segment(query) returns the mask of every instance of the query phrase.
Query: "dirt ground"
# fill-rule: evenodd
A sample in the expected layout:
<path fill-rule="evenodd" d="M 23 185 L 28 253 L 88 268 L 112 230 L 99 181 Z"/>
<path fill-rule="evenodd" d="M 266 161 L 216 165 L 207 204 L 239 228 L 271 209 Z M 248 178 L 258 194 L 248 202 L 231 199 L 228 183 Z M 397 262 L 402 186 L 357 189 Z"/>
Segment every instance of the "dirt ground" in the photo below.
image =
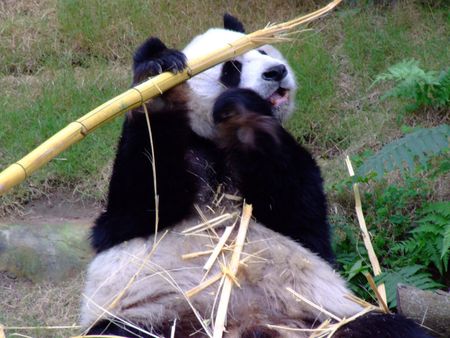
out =
<path fill-rule="evenodd" d="M 24 205 L 22 209 L 16 211 L 16 212 L 4 217 L 0 217 L 0 225 L 5 224 L 15 224 L 13 223 L 36 225 L 45 224 L 57 224 L 68 223 L 76 225 L 90 226 L 95 218 L 101 210 L 101 206 L 96 202 L 83 200 L 65 192 L 56 192 L 49 195 L 32 201 Z"/>
<path fill-rule="evenodd" d="M 56 329 L 48 327 L 55 326 L 76 326 L 78 322 L 78 312 L 84 279 L 83 273 L 68 281 L 56 283 L 49 282 L 35 283 L 5 271 L 0 271 L 0 325 L 4 326 L 6 337 L 49 337 L 53 338 L 74 336 L 80 333 L 80 329 Z M 26 224 L 30 225 L 51 224 L 71 224 L 84 227 L 90 226 L 101 209 L 97 204 L 79 201 L 69 195 L 61 193 L 57 193 L 52 196 L 40 199 L 29 203 L 20 212 L 0 219 L 0 226 L 7 224 Z M 25 329 L 21 327 L 34 327 L 31 329 Z"/>

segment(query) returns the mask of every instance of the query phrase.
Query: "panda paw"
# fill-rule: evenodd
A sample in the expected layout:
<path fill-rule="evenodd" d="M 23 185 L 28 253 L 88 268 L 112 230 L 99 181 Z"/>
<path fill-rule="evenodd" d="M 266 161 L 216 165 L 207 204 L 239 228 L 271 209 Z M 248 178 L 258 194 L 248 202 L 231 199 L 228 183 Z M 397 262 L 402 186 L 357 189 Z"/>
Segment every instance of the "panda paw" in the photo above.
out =
<path fill-rule="evenodd" d="M 257 148 L 260 143 L 279 143 L 279 139 L 278 135 L 280 126 L 273 116 L 270 104 L 255 92 L 248 89 L 237 88 L 228 90 L 219 96 L 213 108 L 213 119 L 217 129 L 217 141 L 220 146 L 226 148 L 230 148 L 243 147 L 247 150 Z"/>
<path fill-rule="evenodd" d="M 232 117 L 232 116 L 245 115 L 252 113 L 257 115 L 268 116 L 273 116 L 270 104 L 254 91 L 249 89 L 235 88 L 226 91 L 219 96 L 216 101 L 213 108 L 213 119 L 215 124 L 219 124 Z"/>
<path fill-rule="evenodd" d="M 167 48 L 163 42 L 157 38 L 151 37 L 140 46 L 136 51 L 133 58 L 134 82 L 135 84 L 149 77 L 158 75 L 160 73 L 169 71 L 175 73 L 181 72 L 186 68 L 187 62 L 186 56 L 181 52 L 177 50 Z"/>

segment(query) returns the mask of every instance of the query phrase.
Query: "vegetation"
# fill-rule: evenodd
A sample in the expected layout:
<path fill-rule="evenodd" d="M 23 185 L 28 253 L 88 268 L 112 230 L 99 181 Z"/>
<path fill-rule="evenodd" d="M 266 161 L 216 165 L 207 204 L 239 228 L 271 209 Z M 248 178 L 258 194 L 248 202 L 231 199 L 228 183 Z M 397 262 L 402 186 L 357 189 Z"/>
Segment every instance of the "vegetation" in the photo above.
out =
<path fill-rule="evenodd" d="M 439 73 L 435 71 L 425 71 L 419 67 L 419 62 L 413 59 L 410 59 L 391 66 L 386 73 L 381 74 L 376 77 L 374 84 L 381 81 L 394 80 L 396 83 L 395 87 L 385 93 L 382 98 L 396 97 L 401 98 L 408 99 L 412 102 L 405 108 L 409 111 L 415 111 L 421 108 L 433 108 L 450 107 L 450 68 L 444 69 Z"/>
<path fill-rule="evenodd" d="M 383 147 L 380 151 L 366 159 L 358 170 L 359 174 L 362 175 L 375 172 L 377 178 L 382 178 L 385 173 L 397 169 L 403 170 L 405 168 L 411 171 L 416 167 L 417 162 L 423 165 L 425 165 L 430 156 L 440 154 L 448 150 L 448 140 L 450 133 L 450 126 L 444 124 L 433 128 L 419 128 L 415 131 L 401 138 L 391 142 Z"/>
<path fill-rule="evenodd" d="M 311 149 L 321 165 L 326 181 L 332 223 L 336 234 L 334 243 L 343 272 L 357 293 L 367 298 L 370 294 L 363 272 L 370 271 L 366 253 L 358 233 L 359 229 L 354 213 L 353 198 L 343 159 L 346 153 L 360 169 L 358 181 L 362 183 L 363 204 L 375 249 L 385 272 L 380 278 L 387 284 L 390 304 L 394 305 L 395 284 L 400 280 L 427 289 L 449 284 L 448 254 L 449 244 L 449 163 L 445 145 L 449 119 L 449 50 L 450 18 L 446 1 L 377 1 L 346 1 L 334 14 L 312 25 L 315 30 L 294 35 L 292 41 L 279 46 L 292 64 L 298 78 L 297 112 L 287 126 L 296 138 Z M 328 1 L 309 0 L 300 2 L 272 1 L 228 1 L 220 4 L 214 0 L 188 1 L 119 0 L 113 1 L 87 0 L 71 1 L 67 0 L 17 1 L 0 1 L 0 115 L 2 119 L 0 130 L 0 170 L 21 157 L 70 122 L 126 89 L 131 82 L 130 69 L 132 50 L 150 34 L 158 35 L 172 47 L 180 48 L 195 35 L 214 25 L 220 25 L 222 12 L 237 14 L 251 31 L 271 22 L 282 21 L 315 8 Z M 82 199 L 101 203 L 105 195 L 109 172 L 121 124 L 118 120 L 103 127 L 70 149 L 0 200 L 0 213 L 7 213 L 44 194 L 50 196 L 59 188 Z M 397 170 L 406 166 L 410 171 Z"/>
<path fill-rule="evenodd" d="M 366 178 L 366 191 L 364 195 L 364 211 L 371 235 L 375 251 L 381 262 L 384 273 L 378 281 L 386 283 L 389 305 L 394 308 L 396 304 L 395 296 L 397 283 L 409 284 L 424 289 L 438 288 L 449 283 L 449 272 L 448 268 L 449 256 L 450 202 L 423 202 L 432 197 L 433 191 L 441 174 L 430 173 L 429 170 L 423 170 L 419 175 L 407 175 L 396 184 L 385 179 L 380 182 Z M 352 215 L 334 217 L 336 252 L 344 274 L 351 283 L 353 290 L 363 298 L 373 296 L 364 275 L 371 270 L 366 250 L 360 237 L 354 235 L 358 228 Z"/>
<path fill-rule="evenodd" d="M 365 158 L 369 153 L 365 153 L 355 160 L 360 164 L 356 180 L 367 185 L 365 196 L 366 216 L 368 223 L 372 225 L 372 240 L 377 254 L 381 256 L 384 272 L 377 278 L 377 282 L 386 284 L 388 306 L 396 307 L 396 290 L 399 283 L 408 284 L 425 290 L 448 286 L 450 281 L 449 261 L 450 253 L 450 202 L 447 197 L 445 201 L 423 202 L 434 198 L 432 187 L 441 180 L 447 179 L 450 167 L 450 162 L 448 158 L 450 133 L 450 126 L 446 123 L 433 128 L 419 128 L 415 131 L 389 143 L 375 154 Z M 405 61 L 390 67 L 388 71 L 376 77 L 375 83 L 384 80 L 397 80 L 396 86 L 385 93 L 382 98 L 396 97 L 410 99 L 406 111 L 419 113 L 424 110 L 430 109 L 439 115 L 441 109 L 448 116 L 450 106 L 449 93 L 448 71 L 442 71 L 438 77 L 436 72 L 426 72 L 419 68 L 416 61 Z M 370 295 L 365 275 L 370 272 L 366 249 L 353 234 L 354 228 L 351 220 L 341 220 L 340 227 L 335 230 L 339 237 L 335 240 L 338 260 L 342 265 L 344 274 L 350 282 L 355 292 L 364 298 Z M 385 177 L 381 182 L 373 182 L 375 178 L 380 179 L 397 170 L 396 184 Z M 343 187 L 353 184 L 353 180 L 348 179 L 336 184 L 336 191 L 343 191 Z"/>

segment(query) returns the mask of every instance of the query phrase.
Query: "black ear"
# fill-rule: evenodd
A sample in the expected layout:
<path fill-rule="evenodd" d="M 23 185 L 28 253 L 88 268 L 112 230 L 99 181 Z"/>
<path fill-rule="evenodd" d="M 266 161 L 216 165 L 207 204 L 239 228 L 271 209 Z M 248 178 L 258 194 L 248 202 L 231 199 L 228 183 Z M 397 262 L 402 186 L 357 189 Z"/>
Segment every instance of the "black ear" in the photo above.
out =
<path fill-rule="evenodd" d="M 245 33 L 245 30 L 243 25 L 238 19 L 231 15 L 227 13 L 225 13 L 223 18 L 224 20 L 224 28 L 230 30 L 242 33 Z"/>

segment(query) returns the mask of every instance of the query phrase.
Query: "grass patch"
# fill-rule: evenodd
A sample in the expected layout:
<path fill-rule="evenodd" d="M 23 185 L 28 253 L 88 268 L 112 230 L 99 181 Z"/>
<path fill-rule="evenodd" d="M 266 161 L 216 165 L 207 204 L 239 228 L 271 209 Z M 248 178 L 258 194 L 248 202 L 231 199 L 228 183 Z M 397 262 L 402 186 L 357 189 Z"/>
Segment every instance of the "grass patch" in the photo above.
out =
<path fill-rule="evenodd" d="M 128 72 L 122 67 L 113 68 L 104 64 L 95 64 L 90 69 L 74 68 L 47 71 L 35 76 L 7 77 L 1 78 L 0 82 L 6 90 L 4 95 L 0 97 L 0 106 L 2 106 L 2 117 L 6 122 L 0 132 L 0 167 L 5 167 L 21 157 L 68 124 L 108 99 L 120 93 L 127 86 L 130 81 Z M 118 119 L 85 139 L 82 143 L 74 145 L 30 178 L 29 184 L 39 190 L 41 185 L 44 191 L 50 186 L 54 187 L 61 185 L 75 187 L 81 182 L 87 180 L 97 180 L 97 176 L 114 156 L 115 148 L 120 130 L 121 121 Z M 88 189 L 85 193 L 98 199 L 103 197 L 96 192 L 97 185 L 93 185 L 92 189 Z M 27 195 L 23 191 L 18 195 L 23 198 Z"/>
<path fill-rule="evenodd" d="M 76 279 L 69 282 L 57 284 L 45 283 L 36 285 L 26 280 L 0 272 L 0 296 L 2 300 L 2 305 L 0 313 L 0 321 L 3 325 L 11 327 L 16 326 L 32 326 L 41 327 L 48 326 L 75 325 L 78 321 L 78 309 L 83 281 L 82 277 Z M 61 338 L 73 336 L 79 333 L 79 329 L 52 330 L 40 329 L 34 329 L 32 330 L 6 330 L 7 337 L 13 337 L 13 333 L 32 337 L 53 338 Z"/>
<path fill-rule="evenodd" d="M 300 35 L 300 40 L 296 44 L 301 44 L 299 49 L 294 45 L 284 47 L 287 57 L 295 72 L 300 85 L 296 102 L 298 109 L 294 118 L 290 120 L 288 127 L 294 134 L 299 139 L 306 143 L 324 146 L 339 142 L 342 136 L 330 131 L 330 119 L 337 113 L 336 109 L 337 103 L 335 81 L 329 81 L 336 78 L 337 68 L 330 51 L 326 47 L 326 42 L 320 33 L 314 32 Z"/>
<path fill-rule="evenodd" d="M 0 129 L 0 164 L 2 168 L 24 155 L 64 126 L 127 88 L 130 82 L 131 55 L 134 48 L 149 35 L 159 36 L 171 46 L 180 48 L 195 35 L 212 26 L 220 26 L 222 12 L 237 13 L 250 31 L 262 27 L 268 22 L 282 21 L 317 7 L 319 2 L 308 1 L 301 4 L 288 4 L 277 0 L 256 6 L 256 1 L 221 4 L 212 1 L 173 3 L 169 1 L 135 1 L 123 0 L 111 2 L 83 0 L 75 2 L 67 0 L 49 0 L 33 3 L 24 1 L 6 1 L 0 11 L 2 38 L 0 42 L 0 84 L 3 90 L 0 102 L 4 127 Z M 297 75 L 299 84 L 296 113 L 288 125 L 295 137 L 308 146 L 321 159 L 328 186 L 345 173 L 344 167 L 336 167 L 343 153 L 355 153 L 367 148 L 378 148 L 398 135 L 398 106 L 395 101 L 388 103 L 379 101 L 380 88 L 368 88 L 376 74 L 386 70 L 389 65 L 406 58 L 415 57 L 426 67 L 439 70 L 450 58 L 450 52 L 447 47 L 449 28 L 448 14 L 442 9 L 428 7 L 413 3 L 400 3 L 395 6 L 378 7 L 350 4 L 341 6 L 335 14 L 314 25 L 315 31 L 301 34 L 291 42 L 279 46 L 287 56 Z M 107 173 L 98 178 L 98 172 L 104 173 L 112 158 L 121 122 L 115 121 L 86 138 L 82 143 L 74 146 L 33 176 L 25 189 L 42 186 L 65 186 L 101 200 L 102 193 L 93 182 L 107 179 Z"/>
<path fill-rule="evenodd" d="M 239 16 L 249 32 L 262 27 L 268 22 L 280 22 L 314 9 L 329 1 L 306 0 L 301 2 L 271 1 L 229 1 L 220 4 L 212 0 L 188 1 L 124 0 L 111 1 L 89 0 L 38 0 L 0 0 L 0 117 L 0 170 L 19 159 L 69 123 L 128 88 L 131 76 L 131 56 L 134 49 L 149 35 L 158 36 L 171 47 L 181 48 L 194 36 L 213 26 L 220 26 L 222 13 L 229 12 Z M 448 39 L 450 32 L 450 16 L 444 7 L 423 5 L 426 1 L 396 1 L 396 5 L 372 6 L 373 1 L 355 1 L 346 1 L 334 14 L 314 24 L 315 31 L 301 34 L 291 42 L 279 46 L 291 63 L 298 79 L 297 111 L 287 126 L 295 137 L 312 150 L 321 165 L 330 202 L 331 219 L 340 238 L 340 257 L 346 272 L 354 273 L 355 263 L 367 268 L 367 264 L 353 252 L 359 246 L 352 194 L 337 187 L 347 175 L 343 154 L 360 154 L 365 150 L 377 150 L 401 134 L 400 127 L 404 122 L 402 105 L 398 100 L 381 101 L 383 86 L 369 87 L 376 76 L 401 60 L 415 58 L 425 69 L 439 70 L 449 66 L 450 54 Z M 60 190 L 101 202 L 104 198 L 121 123 L 119 119 L 92 133 L 82 142 L 70 148 L 0 200 L 0 214 L 19 210 L 31 199 Z M 76 321 L 78 301 L 71 298 L 69 305 L 65 299 L 80 294 L 79 281 L 63 286 L 32 286 L 20 280 L 13 287 L 0 275 L 2 306 L 0 310 L 0 323 L 11 325 L 45 325 L 70 324 Z M 392 255 L 389 249 L 394 239 L 392 233 L 382 233 L 383 228 L 393 230 L 399 215 L 390 215 L 381 220 L 378 214 L 383 211 L 376 198 L 386 198 L 381 187 L 370 187 L 365 203 L 369 202 L 368 222 L 379 235 L 375 244 L 382 254 Z M 422 204 L 423 200 L 444 200 L 449 198 L 447 176 L 430 182 L 433 192 L 421 197 L 416 204 Z M 47 337 L 64 337 L 70 333 L 26 332 L 19 333 Z M 411 220 L 417 217 L 411 210 L 400 228 L 409 232 Z M 426 117 L 414 117 L 412 125 L 431 126 Z M 408 206 L 398 206 L 398 196 L 393 193 L 389 198 L 395 208 L 408 210 Z M 408 193 L 420 190 L 413 187 L 406 189 Z M 346 251 L 353 253 L 345 258 Z M 348 278 L 357 278 L 349 273 Z"/>
<path fill-rule="evenodd" d="M 354 73 L 363 76 L 366 87 L 371 83 L 376 75 L 384 71 L 387 67 L 405 58 L 415 58 L 422 62 L 428 68 L 441 68 L 447 65 L 450 55 L 448 44 L 448 38 L 449 18 L 445 11 L 427 9 L 410 2 L 400 4 L 389 10 L 384 10 L 371 7 L 359 9 L 342 16 L 342 26 L 345 36 L 344 49 L 350 60 Z"/>

